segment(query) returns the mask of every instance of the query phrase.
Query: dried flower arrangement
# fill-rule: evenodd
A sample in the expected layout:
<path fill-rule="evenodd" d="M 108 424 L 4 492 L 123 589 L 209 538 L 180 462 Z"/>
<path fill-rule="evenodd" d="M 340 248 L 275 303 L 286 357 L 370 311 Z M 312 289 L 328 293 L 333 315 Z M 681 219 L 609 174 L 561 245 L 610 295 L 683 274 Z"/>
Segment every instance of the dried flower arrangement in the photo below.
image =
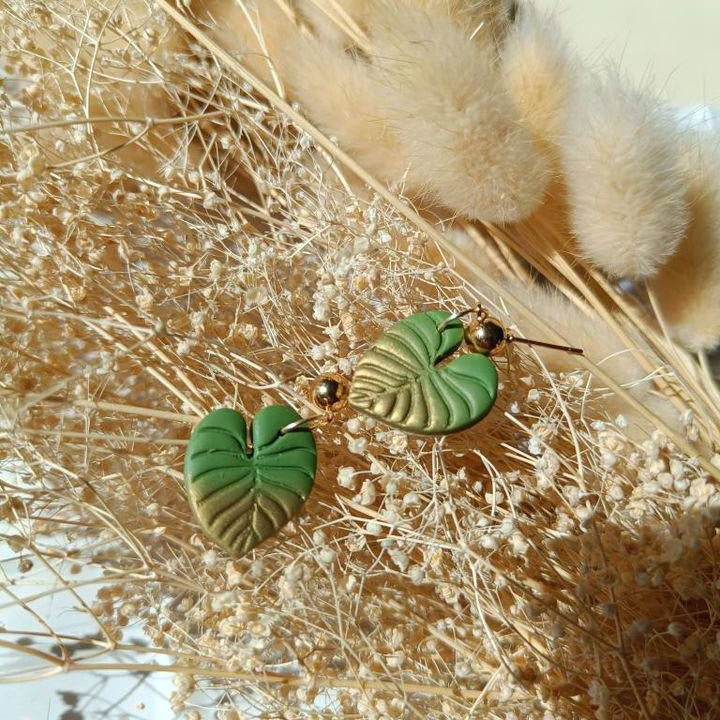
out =
<path fill-rule="evenodd" d="M 546 15 L 502 0 L 218 0 L 175 4 L 162 0 L 15 0 L 0 3 L 3 70 L 0 201 L 2 280 L 0 524 L 12 557 L 3 564 L 4 607 L 23 608 L 28 625 L 2 628 L 0 647 L 28 661 L 2 678 L 13 683 L 83 670 L 175 673 L 173 710 L 201 718 L 197 689 L 214 690 L 220 718 L 716 718 L 720 700 L 719 399 L 707 352 L 720 341 L 720 160 L 716 139 L 680 130 L 648 89 L 632 87 L 616 72 L 585 68 Z M 585 358 L 517 348 L 500 362 L 501 390 L 494 412 L 471 430 L 437 440 L 413 437 L 352 415 L 318 431 L 324 445 L 315 489 L 298 519 L 244 559 L 228 558 L 198 531 L 182 488 L 182 459 L 191 428 L 208 410 L 227 405 L 250 413 L 278 400 L 303 408 L 303 381 L 324 371 L 350 374 L 360 354 L 383 328 L 420 308 L 458 309 L 479 300 L 525 334 L 583 346 Z M 65 634 L 37 610 L 37 601 L 52 594 L 95 626 L 81 638 Z M 25 589 L 43 572 L 53 585 L 37 594 Z"/>

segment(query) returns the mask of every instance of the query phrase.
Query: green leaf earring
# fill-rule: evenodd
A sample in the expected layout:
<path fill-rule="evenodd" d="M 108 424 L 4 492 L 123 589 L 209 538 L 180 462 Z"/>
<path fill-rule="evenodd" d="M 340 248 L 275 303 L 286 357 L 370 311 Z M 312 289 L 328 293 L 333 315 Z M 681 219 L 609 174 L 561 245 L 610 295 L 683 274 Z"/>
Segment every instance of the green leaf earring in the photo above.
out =
<path fill-rule="evenodd" d="M 548 347 L 578 354 L 581 349 L 519 338 L 508 333 L 499 320 L 488 315 L 481 305 L 453 315 L 439 310 L 417 313 L 392 325 L 360 359 L 352 379 L 348 401 L 352 408 L 406 432 L 431 435 L 445 435 L 466 429 L 485 417 L 494 405 L 498 386 L 497 368 L 490 357 L 503 350 L 508 343 L 519 342 Z M 471 351 L 456 357 L 444 365 L 438 365 L 460 347 L 463 338 Z M 476 312 L 476 318 L 467 326 L 463 325 L 461 317 Z"/>
<path fill-rule="evenodd" d="M 395 324 L 361 357 L 352 379 L 349 401 L 352 408 L 407 432 L 432 435 L 443 435 L 463 430 L 476 423 L 488 413 L 495 402 L 498 384 L 497 370 L 493 362 L 483 354 L 475 353 L 462 354 L 438 368 L 439 363 L 457 350 L 464 338 L 464 327 L 460 320 L 443 311 L 429 311 L 415 314 Z"/>
<path fill-rule="evenodd" d="M 218 409 L 207 415 L 194 430 L 186 453 L 184 469 L 185 485 L 191 507 L 202 529 L 216 543 L 234 555 L 243 555 L 277 531 L 296 515 L 312 488 L 316 470 L 316 445 L 311 429 L 303 427 L 283 433 L 283 428 L 302 419 L 295 411 L 285 406 L 269 406 L 261 409 L 252 422 L 252 447 L 248 447 L 246 421 L 239 412 L 228 408 Z"/>
<path fill-rule="evenodd" d="M 206 535 L 217 544 L 235 556 L 245 555 L 288 523 L 299 511 L 312 490 L 317 466 L 317 450 L 311 426 L 318 421 L 328 422 L 347 405 L 348 382 L 342 375 L 330 374 L 316 380 L 310 388 L 310 399 L 322 411 L 317 415 L 304 419 L 292 408 L 285 406 L 268 406 L 259 411 L 252 422 L 249 442 L 246 422 L 241 413 L 229 408 L 217 409 L 205 416 L 192 433 L 186 452 L 184 466 L 185 489 L 194 515 Z"/>
<path fill-rule="evenodd" d="M 194 516 L 209 538 L 235 556 L 243 556 L 287 524 L 299 511 L 312 490 L 318 457 L 311 426 L 332 421 L 346 406 L 408 433 L 443 435 L 461 431 L 480 421 L 494 407 L 498 386 L 497 369 L 491 357 L 504 349 L 508 343 L 520 342 L 581 354 L 583 350 L 513 336 L 479 305 L 455 314 L 438 310 L 417 313 L 393 325 L 361 356 L 351 382 L 341 375 L 331 374 L 318 378 L 309 388 L 309 398 L 320 413 L 305 419 L 288 406 L 268 406 L 259 411 L 252 422 L 250 442 L 244 417 L 237 411 L 225 407 L 209 413 L 193 431 L 186 452 L 184 468 L 185 487 Z M 449 359 L 464 340 L 470 351 Z M 475 312 L 475 318 L 465 326 L 460 319 Z"/>

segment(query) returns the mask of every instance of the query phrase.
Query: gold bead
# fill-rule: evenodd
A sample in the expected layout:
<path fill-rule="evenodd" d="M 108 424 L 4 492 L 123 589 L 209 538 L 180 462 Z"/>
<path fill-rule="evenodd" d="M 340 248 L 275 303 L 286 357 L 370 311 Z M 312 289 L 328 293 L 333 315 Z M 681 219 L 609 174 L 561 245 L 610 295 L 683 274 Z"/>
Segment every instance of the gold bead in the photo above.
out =
<path fill-rule="evenodd" d="M 501 351 L 507 340 L 505 329 L 499 321 L 493 318 L 483 318 L 480 322 L 473 322 L 465 328 L 464 335 L 465 341 L 474 351 L 482 354 L 491 355 Z"/>
<path fill-rule="evenodd" d="M 324 410 L 334 412 L 344 408 L 347 403 L 349 386 L 347 379 L 343 376 L 335 373 L 332 373 L 321 377 L 316 380 L 311 387 L 310 397 L 315 404 Z"/>

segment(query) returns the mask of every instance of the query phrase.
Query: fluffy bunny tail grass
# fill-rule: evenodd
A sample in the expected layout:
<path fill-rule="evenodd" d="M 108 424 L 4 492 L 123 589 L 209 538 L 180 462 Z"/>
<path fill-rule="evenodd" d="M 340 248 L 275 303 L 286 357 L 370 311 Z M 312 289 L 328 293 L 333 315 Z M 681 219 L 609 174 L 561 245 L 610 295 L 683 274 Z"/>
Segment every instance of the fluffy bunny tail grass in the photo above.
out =
<path fill-rule="evenodd" d="M 568 122 L 562 142 L 562 159 L 567 181 L 571 220 L 581 256 L 611 275 L 641 278 L 654 274 L 675 250 L 684 236 L 688 221 L 685 183 L 679 156 L 676 128 L 669 114 L 662 110 L 655 98 L 644 91 L 625 84 L 617 72 L 611 71 L 595 78 L 572 95 Z"/>
<path fill-rule="evenodd" d="M 409 169 L 409 178 L 442 203 L 465 216 L 503 222 L 518 220 L 528 216 L 542 200 L 549 174 L 546 161 L 534 143 L 530 131 L 523 126 L 503 83 L 498 64 L 495 44 L 485 37 L 471 37 L 439 4 L 420 9 L 408 3 L 392 3 L 377 9 L 373 30 L 374 66 L 383 85 L 390 120 L 413 163 Z"/>
<path fill-rule="evenodd" d="M 572 56 L 553 16 L 539 11 L 531 4 L 522 7 L 513 29 L 505 39 L 502 49 L 502 68 L 506 86 L 521 116 L 539 143 L 552 146 L 557 142 L 565 126 L 568 98 L 574 83 L 576 59 Z"/>
<path fill-rule="evenodd" d="M 720 146 L 717 136 L 695 136 L 685 156 L 689 189 L 688 195 L 691 217 L 690 227 L 677 252 L 651 281 L 650 286 L 655 293 L 673 338 L 690 349 L 698 351 L 713 348 L 720 342 Z"/>

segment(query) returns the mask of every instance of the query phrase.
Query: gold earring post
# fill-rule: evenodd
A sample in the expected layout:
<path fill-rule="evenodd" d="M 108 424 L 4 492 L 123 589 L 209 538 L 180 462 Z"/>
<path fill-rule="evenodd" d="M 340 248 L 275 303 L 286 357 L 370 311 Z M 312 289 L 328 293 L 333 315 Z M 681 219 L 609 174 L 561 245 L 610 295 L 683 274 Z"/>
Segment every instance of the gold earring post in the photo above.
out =
<path fill-rule="evenodd" d="M 584 350 L 580 348 L 513 336 L 507 332 L 503 324 L 495 318 L 489 317 L 487 312 L 480 302 L 473 306 L 453 314 L 437 326 L 440 333 L 453 322 L 472 313 L 476 313 L 476 318 L 471 324 L 470 329 L 479 326 L 482 330 L 484 325 L 490 325 L 501 333 L 502 344 L 514 342 L 557 350 L 576 355 L 584 355 Z M 487 346 L 480 349 L 476 347 L 475 343 L 470 342 L 472 346 L 480 352 L 486 351 L 493 352 L 497 348 Z M 466 341 L 468 336 L 466 327 Z"/>
<path fill-rule="evenodd" d="M 537 346 L 561 351 L 577 355 L 584 355 L 583 349 L 575 347 L 555 344 L 542 341 L 534 340 L 520 337 L 508 336 L 506 341 L 521 343 L 533 346 Z"/>

